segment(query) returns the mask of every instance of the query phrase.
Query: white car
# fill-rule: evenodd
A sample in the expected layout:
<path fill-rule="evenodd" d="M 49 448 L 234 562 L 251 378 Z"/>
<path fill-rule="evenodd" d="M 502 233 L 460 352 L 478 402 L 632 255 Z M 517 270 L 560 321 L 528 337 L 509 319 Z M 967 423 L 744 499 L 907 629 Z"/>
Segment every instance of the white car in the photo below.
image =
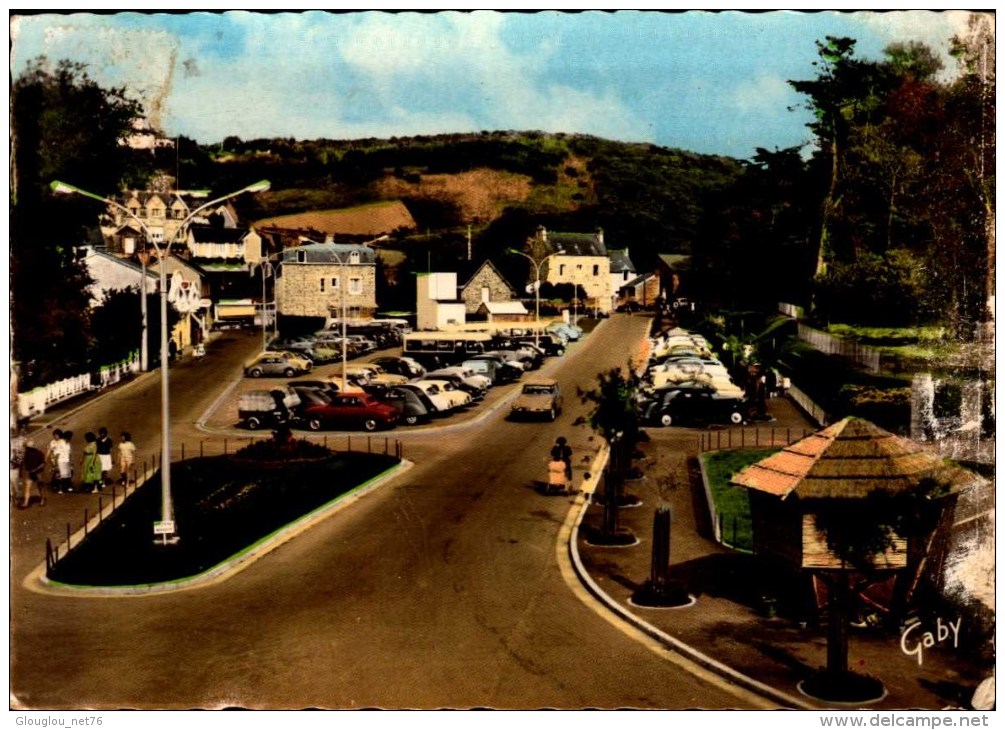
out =
<path fill-rule="evenodd" d="M 444 381 L 417 380 L 410 383 L 410 384 L 423 390 L 437 406 L 440 411 L 447 412 L 458 409 L 471 403 L 472 399 L 469 394 L 456 388 L 448 382 Z M 438 396 L 440 400 L 434 400 L 433 396 Z M 439 407 L 442 402 L 443 408 Z"/>
<path fill-rule="evenodd" d="M 477 373 L 470 367 L 466 367 L 462 365 L 456 365 L 438 369 L 436 372 L 453 373 L 459 375 L 469 385 L 478 388 L 484 392 L 492 385 L 492 380 L 488 377 L 482 374 Z"/>
<path fill-rule="evenodd" d="M 648 372 L 651 376 L 661 372 L 675 372 L 685 375 L 693 376 L 704 373 L 712 376 L 729 377 L 729 373 L 726 367 L 719 361 L 713 358 L 689 357 L 680 357 L 649 367 Z"/>

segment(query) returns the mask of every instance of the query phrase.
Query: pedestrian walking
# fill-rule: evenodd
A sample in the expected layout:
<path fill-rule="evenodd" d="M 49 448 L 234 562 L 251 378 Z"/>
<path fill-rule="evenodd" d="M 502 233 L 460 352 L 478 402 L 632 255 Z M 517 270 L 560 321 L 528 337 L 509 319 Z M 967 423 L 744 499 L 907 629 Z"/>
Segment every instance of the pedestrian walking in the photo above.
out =
<path fill-rule="evenodd" d="M 82 491 L 95 493 L 103 489 L 101 462 L 97 452 L 96 435 L 92 432 L 86 432 L 85 437 L 85 445 L 82 458 Z"/>
<path fill-rule="evenodd" d="M 52 437 L 47 446 L 45 454 L 46 464 L 50 471 L 49 485 L 52 491 L 57 493 L 59 476 L 58 477 L 57 451 L 62 440 L 62 431 L 59 429 L 55 429 Z"/>
<path fill-rule="evenodd" d="M 57 493 L 73 492 L 72 443 L 73 431 L 64 431 L 56 441 L 55 449 L 56 475 L 54 481 Z"/>
<path fill-rule="evenodd" d="M 101 465 L 102 479 L 102 485 L 107 487 L 111 482 L 111 472 L 113 467 L 112 452 L 114 444 L 105 427 L 101 427 L 98 431 L 96 444 L 98 457 Z"/>
<path fill-rule="evenodd" d="M 21 481 L 23 466 L 24 453 L 26 446 L 26 437 L 19 433 L 10 439 L 10 500 L 13 505 L 17 502 L 19 493 L 21 488 Z"/>
<path fill-rule="evenodd" d="M 566 490 L 572 493 L 572 450 L 565 437 L 558 437 L 550 452 L 552 462 L 562 462 L 565 466 L 565 478 L 567 485 Z"/>
<path fill-rule="evenodd" d="M 118 449 L 119 483 L 123 485 L 128 484 L 130 471 L 132 471 L 135 461 L 136 446 L 131 439 L 131 434 L 126 431 L 122 431 L 120 439 L 120 443 Z"/>
<path fill-rule="evenodd" d="M 35 442 L 30 439 L 25 442 L 24 455 L 22 463 L 22 474 L 23 498 L 19 508 L 28 508 L 36 497 L 40 506 L 45 506 L 45 498 L 39 483 L 46 464 L 46 455 L 36 447 Z M 37 497 L 31 493 L 37 492 Z"/>

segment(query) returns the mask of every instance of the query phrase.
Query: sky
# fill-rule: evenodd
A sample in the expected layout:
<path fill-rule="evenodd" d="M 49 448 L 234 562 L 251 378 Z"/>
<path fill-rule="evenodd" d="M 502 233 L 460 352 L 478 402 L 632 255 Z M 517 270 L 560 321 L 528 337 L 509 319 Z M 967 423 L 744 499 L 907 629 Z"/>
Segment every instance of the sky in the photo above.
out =
<path fill-rule="evenodd" d="M 234 135 L 246 140 L 274 137 L 350 139 L 496 130 L 531 130 L 588 134 L 626 142 L 646 142 L 703 153 L 749 158 L 757 147 L 785 148 L 809 142 L 808 113 L 787 80 L 813 78 L 818 41 L 829 35 L 856 38 L 858 56 L 878 60 L 889 42 L 921 40 L 945 56 L 947 69 L 956 68 L 946 54 L 949 38 L 965 29 L 966 12 L 952 10 L 891 12 L 775 11 L 766 12 L 558 11 L 324 12 L 261 13 L 241 11 L 186 13 L 27 14 L 11 18 L 11 71 L 15 78 L 36 56 L 85 62 L 92 78 L 104 86 L 121 86 L 142 103 L 153 124 L 169 136 L 183 135 L 209 145 Z"/>

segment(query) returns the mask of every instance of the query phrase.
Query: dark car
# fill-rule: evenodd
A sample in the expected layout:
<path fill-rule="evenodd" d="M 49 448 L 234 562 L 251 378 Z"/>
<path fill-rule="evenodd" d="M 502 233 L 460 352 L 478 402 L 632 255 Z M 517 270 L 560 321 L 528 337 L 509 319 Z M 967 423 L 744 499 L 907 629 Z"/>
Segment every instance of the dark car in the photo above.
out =
<path fill-rule="evenodd" d="M 401 413 L 401 420 L 408 425 L 414 425 L 422 421 L 427 421 L 437 412 L 437 408 L 422 390 L 405 385 L 389 387 L 380 397 L 381 400 L 388 403 L 398 409 Z"/>
<path fill-rule="evenodd" d="M 393 428 L 400 417 L 399 411 L 393 406 L 378 400 L 370 394 L 360 392 L 336 395 L 328 405 L 312 405 L 302 410 L 302 418 L 309 429 L 315 431 L 325 428 L 360 428 L 366 431 L 374 431 L 380 428 Z"/>
<path fill-rule="evenodd" d="M 723 423 L 742 424 L 748 411 L 746 399 L 721 395 L 710 384 L 693 381 L 688 381 L 670 387 L 649 392 L 642 396 L 638 404 L 638 416 L 645 422 L 665 426 L 680 424 L 704 425 L 710 423 Z"/>
<path fill-rule="evenodd" d="M 533 337 L 517 339 L 517 343 L 524 344 L 535 346 L 541 349 L 545 355 L 550 357 L 561 356 L 565 353 L 565 346 L 559 338 L 554 337 L 549 334 L 539 337 L 536 342 Z"/>

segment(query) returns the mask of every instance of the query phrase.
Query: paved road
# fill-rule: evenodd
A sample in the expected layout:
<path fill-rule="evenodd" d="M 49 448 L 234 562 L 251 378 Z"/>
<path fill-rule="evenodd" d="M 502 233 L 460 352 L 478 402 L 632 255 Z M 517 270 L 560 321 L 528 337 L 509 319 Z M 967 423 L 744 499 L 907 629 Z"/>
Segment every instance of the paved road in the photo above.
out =
<path fill-rule="evenodd" d="M 12 695 L 27 706 L 40 708 L 201 707 L 241 706 L 278 709 L 307 707 L 682 708 L 747 707 L 746 700 L 720 685 L 697 679 L 665 656 L 628 637 L 571 588 L 559 569 L 557 537 L 570 508 L 569 499 L 543 497 L 532 487 L 544 474 L 544 457 L 555 436 L 566 433 L 582 458 L 594 448 L 585 429 L 571 424 L 582 411 L 574 387 L 591 387 L 599 370 L 626 363 L 647 322 L 643 318 L 614 317 L 572 350 L 558 374 L 566 393 L 566 412 L 556 424 L 508 423 L 503 409 L 469 426 L 432 435 L 410 434 L 405 453 L 417 466 L 222 583 L 186 592 L 133 598 L 66 598 L 24 591 L 18 578 L 33 565 L 15 564 L 12 592 Z M 180 429 L 195 421 L 223 382 L 207 361 L 201 392 L 175 397 Z M 127 390 L 79 416 L 91 424 L 110 413 L 138 407 Z M 187 387 L 179 367 L 175 389 Z"/>

